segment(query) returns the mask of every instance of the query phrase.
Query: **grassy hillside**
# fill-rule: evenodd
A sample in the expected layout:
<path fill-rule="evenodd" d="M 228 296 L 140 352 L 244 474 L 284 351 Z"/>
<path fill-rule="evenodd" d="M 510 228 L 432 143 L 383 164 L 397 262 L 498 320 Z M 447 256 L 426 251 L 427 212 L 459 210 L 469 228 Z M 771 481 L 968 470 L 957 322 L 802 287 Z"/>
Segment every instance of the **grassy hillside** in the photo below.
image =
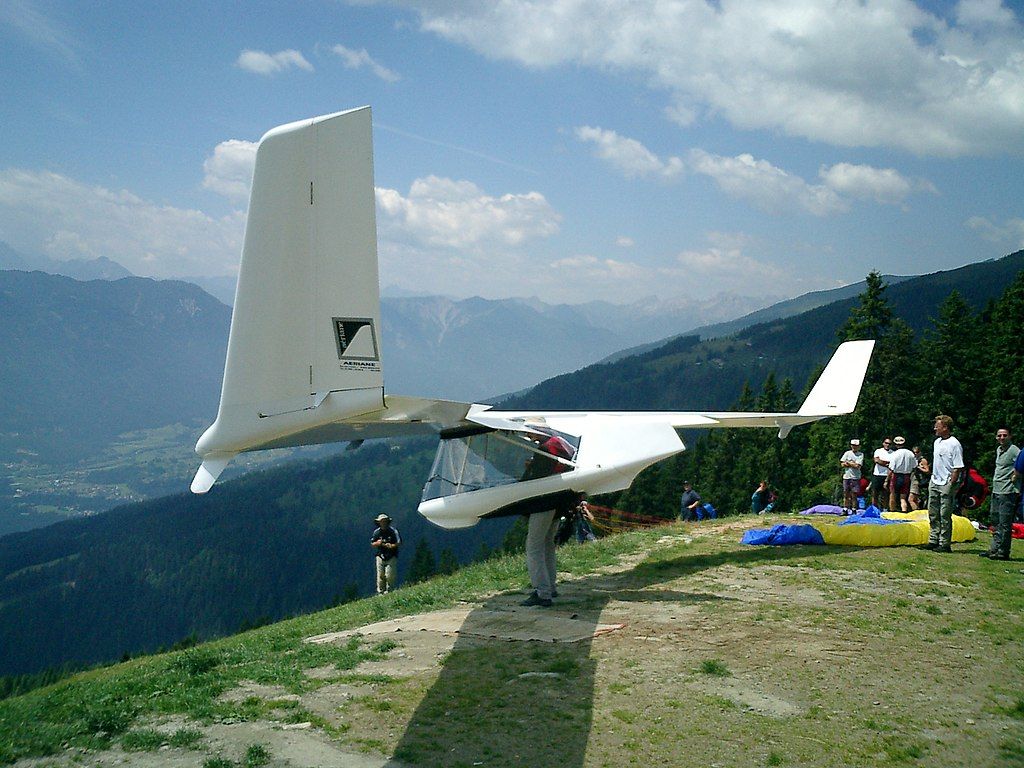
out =
<path fill-rule="evenodd" d="M 743 519 L 709 525 L 677 524 L 562 548 L 560 597 L 551 611 L 518 609 L 526 577 L 520 559 L 496 558 L 384 597 L 363 600 L 190 649 L 93 671 L 0 703 L 0 762 L 50 755 L 47 765 L 128 763 L 147 766 L 362 765 L 472 766 L 767 765 L 771 766 L 1020 765 L 1024 758 L 1024 653 L 1019 642 L 1024 614 L 1019 541 L 1010 564 L 976 558 L 988 537 L 943 556 L 909 548 L 867 549 L 824 547 L 750 548 L 738 544 L 743 526 L 777 521 Z M 452 606 L 466 611 L 463 628 L 494 614 L 536 631 L 538 621 L 621 626 L 577 642 L 510 641 L 426 632 L 365 634 L 317 646 L 304 638 Z"/>
<path fill-rule="evenodd" d="M 461 563 L 474 558 L 482 544 L 499 545 L 509 522 L 496 521 L 458 532 L 442 532 L 415 512 L 435 448 L 430 440 L 387 445 L 376 442 L 324 461 L 300 463 L 252 474 L 218 486 L 207 495 L 179 494 L 123 507 L 108 513 L 0 537 L 0 675 L 31 673 L 67 663 L 92 663 L 155 649 L 194 634 L 206 639 L 236 632 L 240 626 L 305 612 L 372 591 L 372 554 L 368 542 L 378 513 L 392 515 L 407 544 L 400 558 L 400 575 L 406 577 L 417 542 L 428 541 L 436 552 L 447 547 Z"/>

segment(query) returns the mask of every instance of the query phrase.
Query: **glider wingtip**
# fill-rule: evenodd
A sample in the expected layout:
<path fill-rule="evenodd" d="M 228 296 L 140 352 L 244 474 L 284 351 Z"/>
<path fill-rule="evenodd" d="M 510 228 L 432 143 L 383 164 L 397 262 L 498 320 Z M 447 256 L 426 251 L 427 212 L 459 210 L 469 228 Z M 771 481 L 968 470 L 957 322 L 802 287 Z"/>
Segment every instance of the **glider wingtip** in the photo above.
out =
<path fill-rule="evenodd" d="M 215 481 L 212 478 L 204 477 L 205 473 L 198 471 L 190 486 L 190 491 L 194 494 L 200 495 L 208 492 L 212 487 Z"/>
<path fill-rule="evenodd" d="M 208 457 L 203 460 L 190 486 L 191 492 L 195 494 L 205 494 L 211 489 L 233 456 L 233 454 L 225 457 Z"/>

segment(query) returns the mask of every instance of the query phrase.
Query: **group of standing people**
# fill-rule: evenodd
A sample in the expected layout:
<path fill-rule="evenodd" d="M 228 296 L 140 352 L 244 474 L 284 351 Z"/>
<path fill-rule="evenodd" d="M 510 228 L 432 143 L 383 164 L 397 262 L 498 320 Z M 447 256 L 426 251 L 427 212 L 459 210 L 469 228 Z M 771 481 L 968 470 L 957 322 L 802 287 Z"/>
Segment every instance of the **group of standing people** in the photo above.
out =
<path fill-rule="evenodd" d="M 952 433 L 954 422 L 948 415 L 938 415 L 934 423 L 935 439 L 930 463 L 918 446 L 907 450 L 905 437 L 885 438 L 873 454 L 870 475 L 865 476 L 865 458 L 857 438 L 851 439 L 849 448 L 842 456 L 844 507 L 853 512 L 869 488 L 872 504 L 881 509 L 906 512 L 922 508 L 922 500 L 929 512 L 930 534 L 925 549 L 940 552 L 951 552 L 952 516 L 957 506 L 957 495 L 967 472 L 961 443 Z M 991 517 L 995 525 L 992 547 L 982 555 L 994 559 L 1009 559 L 1013 523 L 1021 497 L 1021 478 L 1024 474 L 1024 454 L 1014 445 L 1009 428 L 1001 427 L 995 434 L 997 445 L 992 487 Z"/>
<path fill-rule="evenodd" d="M 871 473 L 866 476 L 864 467 L 865 457 L 861 449 L 860 439 L 851 439 L 849 448 L 842 456 L 839 463 L 842 469 L 844 507 L 852 512 L 862 505 L 866 493 L 870 490 L 870 503 L 880 509 L 907 512 L 922 508 L 922 501 L 926 503 L 927 489 L 932 473 L 930 464 L 917 445 L 908 450 L 905 437 L 898 435 L 891 439 L 887 437 L 883 439 L 880 447 L 873 452 Z"/>

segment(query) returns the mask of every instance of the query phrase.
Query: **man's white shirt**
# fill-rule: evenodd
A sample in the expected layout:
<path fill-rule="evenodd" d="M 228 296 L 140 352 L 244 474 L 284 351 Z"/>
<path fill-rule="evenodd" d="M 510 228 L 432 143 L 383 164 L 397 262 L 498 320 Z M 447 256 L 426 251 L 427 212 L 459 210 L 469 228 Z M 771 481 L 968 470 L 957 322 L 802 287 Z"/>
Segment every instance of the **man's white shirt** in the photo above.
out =
<path fill-rule="evenodd" d="M 952 436 L 946 438 L 937 438 L 934 443 L 931 485 L 940 486 L 946 485 L 950 481 L 953 469 L 962 469 L 964 466 L 962 446 L 956 437 Z"/>

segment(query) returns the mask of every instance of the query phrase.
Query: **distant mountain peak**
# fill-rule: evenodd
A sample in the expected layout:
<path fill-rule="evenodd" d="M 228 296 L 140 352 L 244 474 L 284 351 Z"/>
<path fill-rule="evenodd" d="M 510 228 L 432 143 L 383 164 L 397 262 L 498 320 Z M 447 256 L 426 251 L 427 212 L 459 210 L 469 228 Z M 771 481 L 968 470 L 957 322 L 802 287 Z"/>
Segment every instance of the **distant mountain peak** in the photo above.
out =
<path fill-rule="evenodd" d="M 0 241 L 0 270 L 42 271 L 51 274 L 60 275 L 83 281 L 92 280 L 116 280 L 126 277 L 134 276 L 132 272 L 117 262 L 105 256 L 88 259 L 59 260 L 40 254 L 27 255 L 14 249 L 7 243 Z"/>

